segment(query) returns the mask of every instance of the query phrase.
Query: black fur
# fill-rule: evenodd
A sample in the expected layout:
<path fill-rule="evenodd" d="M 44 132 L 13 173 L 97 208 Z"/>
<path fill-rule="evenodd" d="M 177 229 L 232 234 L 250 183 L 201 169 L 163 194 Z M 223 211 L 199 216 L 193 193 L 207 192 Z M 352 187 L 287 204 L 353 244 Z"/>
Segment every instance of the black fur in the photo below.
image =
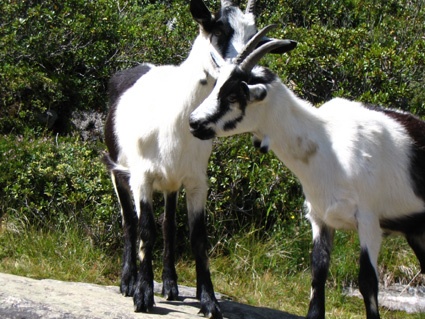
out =
<path fill-rule="evenodd" d="M 402 125 L 406 130 L 413 142 L 411 150 L 411 164 L 409 169 L 412 181 L 412 186 L 416 195 L 425 201 L 425 122 L 414 115 L 410 113 L 392 109 L 383 108 L 373 105 L 365 104 L 366 107 L 372 110 L 382 112 Z"/>
<path fill-rule="evenodd" d="M 233 36 L 234 32 L 229 22 L 232 14 L 235 10 L 240 10 L 234 6 L 228 6 L 220 9 L 213 15 L 203 3 L 195 1 L 191 1 L 191 7 L 190 7 L 192 15 L 196 21 L 200 24 L 205 31 L 209 33 L 212 41 L 215 39 L 213 39 L 215 36 L 218 47 L 218 50 L 224 57 L 229 47 L 230 41 Z"/>
<path fill-rule="evenodd" d="M 262 72 L 252 72 L 248 73 L 244 72 L 239 68 L 235 68 L 235 69 L 228 79 L 221 88 L 218 95 L 219 105 L 219 112 L 206 119 L 210 122 L 216 123 L 221 118 L 229 111 L 231 102 L 233 103 L 237 103 L 243 114 L 248 103 L 249 97 L 249 92 L 246 91 L 244 82 L 250 85 L 259 84 L 269 84 L 276 80 L 276 75 L 266 68 L 261 68 Z M 236 123 L 243 119 L 235 119 Z"/>
<path fill-rule="evenodd" d="M 410 152 L 410 165 L 409 169 L 413 189 L 416 195 L 425 202 L 425 122 L 410 113 L 391 109 L 386 109 L 371 105 L 365 105 L 370 109 L 382 112 L 401 124 L 405 129 L 413 141 Z M 425 273 L 425 211 L 413 213 L 411 215 L 393 219 L 385 219 L 380 221 L 381 228 L 387 231 L 403 233 L 418 259 L 421 266 L 421 272 Z"/>
<path fill-rule="evenodd" d="M 162 230 L 163 230 L 164 245 L 163 264 L 163 269 L 162 278 L 163 282 L 162 295 L 169 300 L 177 300 L 179 294 L 177 282 L 177 273 L 175 267 L 175 250 L 176 228 L 176 220 L 175 220 L 178 196 L 176 191 L 165 196 L 165 210 Z"/>
<path fill-rule="evenodd" d="M 208 127 L 208 123 L 217 123 L 230 109 L 230 104 L 237 104 L 241 111 L 241 115 L 233 120 L 226 122 L 223 128 L 225 130 L 231 130 L 235 128 L 238 122 L 242 121 L 250 96 L 246 89 L 246 84 L 252 85 L 257 84 L 269 84 L 276 80 L 277 76 L 267 68 L 260 68 L 248 73 L 243 71 L 237 66 L 233 71 L 229 78 L 220 89 L 218 96 L 219 107 L 217 112 L 207 117 L 204 121 L 200 122 L 190 121 L 191 132 L 196 137 L 202 139 L 210 139 L 215 137 L 215 131 Z"/>
<path fill-rule="evenodd" d="M 371 263 L 368 251 L 362 248 L 360 256 L 359 286 L 359 290 L 363 296 L 366 309 L 367 317 L 369 319 L 378 319 L 380 318 L 377 306 L 378 304 L 378 279 L 374 268 Z M 371 307 L 371 301 L 373 298 L 376 307 Z"/>
<path fill-rule="evenodd" d="M 407 112 L 400 112 L 388 109 L 384 109 L 384 113 L 402 124 L 414 142 L 411 151 L 411 158 L 410 173 L 413 184 L 412 185 L 416 195 L 425 201 L 425 122 L 421 120 L 417 117 Z"/>
<path fill-rule="evenodd" d="M 137 228 L 138 220 L 136 211 L 135 211 L 130 191 L 129 180 L 127 175 L 113 169 L 114 164 L 108 155 L 104 155 L 104 160 L 113 175 L 114 175 L 117 193 L 122 210 L 123 234 L 124 245 L 122 261 L 122 268 L 120 288 L 120 292 L 125 296 L 133 296 L 136 283 L 137 273 L 137 249 L 136 245 L 137 237 Z"/>
<path fill-rule="evenodd" d="M 197 291 L 196 293 L 197 297 L 201 302 L 201 311 L 204 315 L 204 316 L 217 318 L 221 319 L 222 317 L 221 311 L 218 302 L 215 297 L 209 269 L 207 252 L 208 250 L 208 242 L 205 219 L 205 212 L 201 211 L 194 214 L 189 215 L 189 220 L 190 242 L 196 263 L 197 285 Z"/>
<path fill-rule="evenodd" d="M 139 237 L 142 244 L 140 251 L 144 256 L 140 263 L 136 286 L 133 298 L 134 302 L 135 312 L 148 312 L 153 307 L 154 303 L 153 274 L 152 262 L 153 254 L 153 248 L 156 235 L 155 228 L 155 224 L 152 205 L 142 200 L 140 203 L 142 213 L 139 219 L 138 228 Z"/>
<path fill-rule="evenodd" d="M 311 255 L 312 279 L 312 295 L 307 316 L 307 319 L 325 319 L 325 285 L 328 274 L 331 254 L 334 231 L 327 227 L 323 226 L 318 237 L 314 240 Z"/>
<path fill-rule="evenodd" d="M 400 232 L 404 234 L 411 248 L 412 248 L 420 263 L 422 273 L 425 273 L 425 212 L 422 212 L 399 218 L 395 219 L 385 219 L 380 221 L 381 228 L 388 231 L 396 232 Z"/>
<path fill-rule="evenodd" d="M 110 80 L 108 84 L 108 96 L 110 111 L 109 109 L 108 115 L 105 122 L 105 143 L 108 149 L 110 158 L 114 161 L 116 161 L 118 156 L 118 148 L 116 144 L 114 130 L 114 119 L 116 111 L 120 96 L 131 87 L 144 75 L 153 67 L 147 64 L 142 64 L 133 68 L 125 70 L 120 71 L 114 74 Z"/>
<path fill-rule="evenodd" d="M 234 34 L 234 31 L 229 22 L 229 19 L 231 19 L 231 16 L 234 11 L 239 9 L 233 6 L 228 6 L 220 10 L 215 14 L 216 20 L 215 24 L 209 32 L 211 33 L 211 37 L 216 37 L 217 39 L 218 50 L 221 54 L 224 57 L 229 48 L 230 43 L 232 38 Z"/>
<path fill-rule="evenodd" d="M 384 219 L 380 221 L 380 226 L 385 230 L 396 232 L 400 232 L 404 234 L 409 234 L 407 233 L 416 234 L 422 234 L 425 230 L 425 212 L 420 212 L 422 213 L 418 213 L 394 219 Z"/>
<path fill-rule="evenodd" d="M 149 72 L 152 66 L 148 64 L 141 64 L 137 66 L 130 69 L 119 71 L 112 76 L 108 84 L 108 91 L 109 105 L 113 105 L 116 104 L 118 98 L 126 91 L 131 87 L 144 75 Z"/>

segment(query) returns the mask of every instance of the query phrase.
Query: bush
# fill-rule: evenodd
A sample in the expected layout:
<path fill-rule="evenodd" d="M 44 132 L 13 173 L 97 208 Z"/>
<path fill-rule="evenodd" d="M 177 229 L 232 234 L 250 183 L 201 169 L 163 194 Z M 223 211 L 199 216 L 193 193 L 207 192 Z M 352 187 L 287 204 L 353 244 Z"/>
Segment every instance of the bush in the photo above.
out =
<path fill-rule="evenodd" d="M 301 188 L 297 180 L 292 174 L 272 153 L 264 154 L 259 153 L 252 145 L 247 135 L 228 139 L 219 139 L 214 146 L 215 150 L 210 160 L 208 175 L 210 179 L 210 194 L 208 200 L 208 207 L 211 219 L 210 224 L 212 228 L 210 232 L 214 235 L 214 241 L 230 238 L 235 234 L 241 231 L 247 231 L 252 228 L 261 229 L 265 233 L 289 231 L 292 233 L 296 232 L 303 214 L 302 209 L 303 196 Z"/>
<path fill-rule="evenodd" d="M 185 58 L 196 33 L 196 23 L 192 20 L 186 1 L 152 1 L 146 0 L 130 2 L 109 0 L 97 1 L 69 0 L 60 3 L 56 1 L 3 1 L 0 5 L 2 16 L 0 32 L 0 104 L 0 134 L 25 132 L 25 127 L 52 126 L 44 120 L 46 111 L 52 110 L 60 114 L 53 130 L 68 133 L 73 130 L 68 120 L 72 112 L 85 110 L 106 112 L 106 82 L 116 70 L 127 68 L 144 61 L 158 64 L 179 63 Z M 425 31 L 425 9 L 421 2 L 409 2 L 394 0 L 382 4 L 371 1 L 349 0 L 293 1 L 269 0 L 259 4 L 258 26 L 273 22 L 282 24 L 286 27 L 272 36 L 287 37 L 299 41 L 299 47 L 288 56 L 268 58 L 270 66 L 286 80 L 294 85 L 298 93 L 312 102 L 320 104 L 334 96 L 340 96 L 400 108 L 424 115 L 424 71 L 425 59 L 423 35 Z M 207 4 L 212 8 L 218 7 L 218 0 Z"/>
<path fill-rule="evenodd" d="M 93 238 L 96 243 L 103 247 L 111 246 L 115 247 L 120 246 L 120 219 L 118 207 L 107 172 L 100 161 L 99 147 L 73 139 L 55 138 L 47 137 L 40 139 L 1 136 L 0 141 L 0 166 L 3 173 L 0 177 L 0 217 L 5 214 L 7 218 L 24 220 L 26 224 L 50 230 L 61 231 L 66 230 L 69 224 L 77 225 L 82 232 Z"/>
<path fill-rule="evenodd" d="M 0 176 L 0 195 L 3 199 L 0 205 L 0 213 L 11 218 L 23 219 L 29 224 L 48 229 L 65 229 L 69 223 L 76 224 L 99 244 L 116 247 L 121 247 L 120 215 L 117 201 L 106 169 L 100 160 L 100 152 L 103 147 L 92 143 L 83 142 L 75 138 L 47 137 L 41 138 L 2 136 L 0 140 L 0 169 L 5 173 Z M 252 146 L 247 146 L 247 136 L 238 138 L 217 141 L 216 150 L 211 159 L 209 173 L 211 186 L 207 210 L 209 214 L 209 233 L 213 235 L 212 243 L 231 238 L 234 234 L 251 227 L 262 229 L 267 232 L 297 231 L 302 213 L 302 194 L 300 186 L 292 174 L 271 154 L 260 155 Z M 181 238 L 187 238 L 187 214 L 184 200 L 180 200 L 178 222 Z M 163 210 L 161 195 L 156 198 L 156 213 L 159 222 Z M 186 240 L 179 243 L 179 250 L 183 251 L 189 247 Z"/>
<path fill-rule="evenodd" d="M 337 96 L 409 111 L 421 116 L 425 115 L 425 95 L 422 89 L 425 84 L 425 56 L 423 51 L 425 44 L 423 37 L 425 30 L 425 9 L 422 4 L 397 0 L 390 1 L 390 3 L 375 4 L 369 1 L 343 0 L 341 1 L 294 1 L 286 2 L 276 1 L 276 7 L 267 5 L 263 12 L 268 12 L 272 21 L 283 23 L 286 27 L 274 37 L 287 37 L 299 42 L 298 47 L 287 56 L 279 57 L 269 56 L 266 60 L 268 65 L 293 87 L 298 94 L 315 104 L 321 104 Z"/>
<path fill-rule="evenodd" d="M 41 119 L 47 110 L 53 110 L 59 114 L 59 119 L 53 129 L 59 132 L 70 132 L 69 116 L 73 110 L 86 110 L 104 112 L 106 108 L 106 88 L 108 79 L 116 70 L 131 67 L 142 61 L 157 63 L 179 63 L 187 52 L 192 40 L 196 30 L 195 24 L 189 16 L 187 3 L 173 5 L 119 2 L 110 0 L 97 1 L 70 0 L 63 2 L 51 1 L 1 2 L 2 22 L 0 30 L 0 99 L 0 134 L 13 132 L 19 134 L 25 131 L 25 127 L 50 126 Z"/>

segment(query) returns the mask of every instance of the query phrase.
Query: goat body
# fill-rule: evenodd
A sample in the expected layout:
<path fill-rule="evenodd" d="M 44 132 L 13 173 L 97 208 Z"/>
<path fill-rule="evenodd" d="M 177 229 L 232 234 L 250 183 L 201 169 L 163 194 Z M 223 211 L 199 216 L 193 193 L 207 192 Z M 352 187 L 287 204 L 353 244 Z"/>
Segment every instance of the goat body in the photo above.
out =
<path fill-rule="evenodd" d="M 340 98 L 336 98 L 317 108 L 296 96 L 268 69 L 258 67 L 245 71 L 234 65 L 222 67 L 216 86 L 210 96 L 190 115 L 191 132 L 200 139 L 250 132 L 256 136 L 257 141 L 266 139 L 269 147 L 278 157 L 300 180 L 306 198 L 307 218 L 311 221 L 313 236 L 313 247 L 311 255 L 312 269 L 312 287 L 310 304 L 307 319 L 325 318 L 325 304 L 324 289 L 329 267 L 331 249 L 335 229 L 354 229 L 358 231 L 361 246 L 359 286 L 364 299 L 368 319 L 379 318 L 377 299 L 378 290 L 377 261 L 383 233 L 396 232 L 403 234 L 419 260 L 423 274 L 425 270 L 425 122 L 408 113 L 394 110 L 377 108 Z"/>
<path fill-rule="evenodd" d="M 178 193 L 181 187 L 185 188 L 189 220 L 190 240 L 196 262 L 197 284 L 197 296 L 201 303 L 201 311 L 207 317 L 222 318 L 218 303 L 215 297 L 208 264 L 208 245 L 204 212 L 208 188 L 206 171 L 212 147 L 212 141 L 201 141 L 190 134 L 188 122 L 190 112 L 195 109 L 212 90 L 218 71 L 210 56 L 211 50 L 226 58 L 233 58 L 257 31 L 253 11 L 254 1 L 250 1 L 245 14 L 229 1 L 223 1 L 221 9 L 213 15 L 201 0 L 191 0 L 191 14 L 200 26 L 200 31 L 186 60 L 180 65 L 155 66 L 146 63 L 129 70 L 119 72 L 112 77 L 109 87 L 109 101 L 110 109 L 105 125 L 105 137 L 108 153 L 104 159 L 111 173 L 111 177 L 121 206 L 124 235 L 124 250 L 120 291 L 127 296 L 133 296 L 136 311 L 148 311 L 154 305 L 153 286 L 152 253 L 155 236 L 152 196 L 155 190 L 164 193 L 165 207 L 163 226 L 164 242 L 163 295 L 172 300 L 178 297 L 177 276 L 174 263 L 175 217 Z M 137 254 L 140 261 L 139 271 L 137 265 Z"/>

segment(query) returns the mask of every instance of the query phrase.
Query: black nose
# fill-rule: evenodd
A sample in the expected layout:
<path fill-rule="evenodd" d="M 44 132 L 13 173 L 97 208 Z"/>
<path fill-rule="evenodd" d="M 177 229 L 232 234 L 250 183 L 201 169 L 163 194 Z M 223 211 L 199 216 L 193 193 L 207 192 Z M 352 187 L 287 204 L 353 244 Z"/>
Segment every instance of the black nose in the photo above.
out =
<path fill-rule="evenodd" d="M 208 122 L 204 120 L 200 120 L 190 119 L 189 121 L 190 131 L 194 136 L 200 139 L 205 140 L 211 139 L 215 137 L 215 131 L 212 129 L 208 127 Z"/>
<path fill-rule="evenodd" d="M 189 121 L 189 123 L 191 131 L 196 131 L 200 129 L 204 126 L 202 123 L 202 121 L 196 120 L 195 120 L 191 118 Z"/>

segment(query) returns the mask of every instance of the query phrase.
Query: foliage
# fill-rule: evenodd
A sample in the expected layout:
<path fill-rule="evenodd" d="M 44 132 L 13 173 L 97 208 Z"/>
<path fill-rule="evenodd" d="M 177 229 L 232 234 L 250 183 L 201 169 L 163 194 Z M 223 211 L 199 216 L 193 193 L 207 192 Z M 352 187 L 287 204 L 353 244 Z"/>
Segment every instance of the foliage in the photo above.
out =
<path fill-rule="evenodd" d="M 104 247 L 120 245 L 118 237 L 120 224 L 118 207 L 105 169 L 100 161 L 99 149 L 94 145 L 82 142 L 77 139 L 51 138 L 47 137 L 40 139 L 21 137 L 12 137 L 2 136 L 0 140 L 0 165 L 3 172 L 0 177 L 0 217 L 5 214 L 8 218 L 20 219 L 27 224 L 50 230 L 66 231 L 69 224 L 76 224 L 81 231 L 93 239 L 96 244 Z"/>
<path fill-rule="evenodd" d="M 211 223 L 214 227 L 213 231 L 216 239 L 221 240 L 235 233 L 236 228 L 240 230 L 252 227 L 266 231 L 284 231 L 288 228 L 295 229 L 300 226 L 293 222 L 302 216 L 302 190 L 295 178 L 273 154 L 260 154 L 251 144 L 247 136 L 237 138 L 227 139 L 220 139 L 214 144 L 215 151 L 210 159 L 209 172 L 211 188 L 209 198 L 209 207 Z"/>
<path fill-rule="evenodd" d="M 187 38 L 188 33 L 195 34 L 195 23 L 188 19 L 189 12 L 186 5 L 145 4 L 139 6 L 136 1 L 114 1 L 110 0 L 98 1 L 68 0 L 63 2 L 53 1 L 5 1 L 0 4 L 2 15 L 0 34 L 0 119 L 0 133 L 22 133 L 26 126 L 34 127 L 46 124 L 40 119 L 47 110 L 55 110 L 59 115 L 59 120 L 54 128 L 58 132 L 69 132 L 70 128 L 67 119 L 73 110 L 90 110 L 105 111 L 106 105 L 105 93 L 108 79 L 116 70 L 134 66 L 141 61 L 148 61 L 154 63 L 178 63 L 189 47 L 191 37 Z"/>
<path fill-rule="evenodd" d="M 106 88 L 108 79 L 117 70 L 131 67 L 143 61 L 157 64 L 180 63 L 186 56 L 197 29 L 189 13 L 187 1 L 121 0 L 84 1 L 80 0 L 52 1 L 1 1 L 0 42 L 0 132 L 0 216 L 6 225 L 19 225 L 31 235 L 67 241 L 56 233 L 70 233 L 85 239 L 81 242 L 114 257 L 121 247 L 121 235 L 119 209 L 108 174 L 99 159 L 104 145 L 84 142 L 75 137 L 78 133 L 68 124 L 69 114 L 75 110 L 101 112 L 106 110 Z M 270 35 L 279 38 L 290 38 L 298 41 L 297 49 L 283 56 L 270 55 L 262 62 L 280 75 L 285 83 L 314 104 L 320 104 L 333 97 L 340 96 L 410 111 L 425 116 L 425 37 L 425 8 L 421 1 L 390 0 L 384 3 L 370 0 L 268 0 L 259 3 L 258 26 L 278 22 L 285 27 Z M 310 231 L 302 211 L 302 190 L 296 179 L 273 154 L 259 154 L 252 146 L 247 136 L 216 140 L 208 171 L 211 186 L 208 201 L 208 224 L 213 257 L 226 265 L 216 271 L 234 269 L 237 274 L 258 274 L 256 285 L 274 278 L 304 276 L 309 265 Z M 358 243 L 355 233 L 337 233 L 329 283 L 338 287 L 356 282 Z M 381 256 L 383 274 L 388 272 L 394 281 L 409 281 L 417 271 L 417 261 L 402 238 L 386 240 Z M 22 231 L 6 237 L 0 233 L 0 260 L 18 260 L 25 249 L 14 244 L 26 233 Z M 180 199 L 178 221 L 178 251 L 185 256 L 188 250 L 185 202 Z M 59 120 L 52 129 L 42 116 L 51 109 L 59 113 Z M 161 198 L 159 194 L 156 215 L 161 220 Z M 218 0 L 207 2 L 211 8 L 217 8 Z M 40 242 L 37 247 L 53 247 L 47 242 Z M 222 285 L 230 281 L 223 273 Z M 247 285 L 248 293 L 257 287 Z M 54 136 L 50 131 L 62 133 Z"/>
<path fill-rule="evenodd" d="M 68 119 L 72 111 L 79 110 L 105 111 L 107 81 L 116 70 L 127 68 L 144 61 L 158 64 L 179 63 L 185 58 L 196 33 L 196 26 L 190 15 L 187 3 L 181 0 L 169 1 L 148 1 L 112 0 L 94 1 L 72 0 L 62 1 L 3 1 L 0 5 L 2 15 L 0 36 L 0 133 L 22 133 L 27 126 L 49 126 L 41 117 L 47 110 L 54 110 L 60 114 L 53 130 L 66 133 L 71 130 Z M 269 66 L 295 87 L 297 92 L 314 103 L 322 103 L 334 96 L 341 96 L 411 111 L 420 115 L 425 115 L 424 99 L 425 45 L 425 8 L 421 1 L 392 0 L 385 3 L 368 0 L 301 0 L 270 0 L 258 3 L 259 26 L 273 22 L 282 24 L 286 27 L 272 36 L 293 38 L 299 42 L 299 47 L 288 56 L 270 58 Z M 207 3 L 213 9 L 218 7 L 218 0 Z"/>
<path fill-rule="evenodd" d="M 270 12 L 270 19 L 283 23 L 286 27 L 276 36 L 294 39 L 299 42 L 298 47 L 287 57 L 278 58 L 270 57 L 267 63 L 273 70 L 282 75 L 298 94 L 315 104 L 320 104 L 334 97 L 340 96 L 365 102 L 409 111 L 421 116 L 425 115 L 425 95 L 422 88 L 425 84 L 425 57 L 424 52 L 425 40 L 423 36 L 425 29 L 425 6 L 420 2 L 394 0 L 384 4 L 371 1 L 355 0 L 323 1 L 285 1 L 285 5 L 277 0 L 276 11 L 269 6 L 263 11 Z"/>

